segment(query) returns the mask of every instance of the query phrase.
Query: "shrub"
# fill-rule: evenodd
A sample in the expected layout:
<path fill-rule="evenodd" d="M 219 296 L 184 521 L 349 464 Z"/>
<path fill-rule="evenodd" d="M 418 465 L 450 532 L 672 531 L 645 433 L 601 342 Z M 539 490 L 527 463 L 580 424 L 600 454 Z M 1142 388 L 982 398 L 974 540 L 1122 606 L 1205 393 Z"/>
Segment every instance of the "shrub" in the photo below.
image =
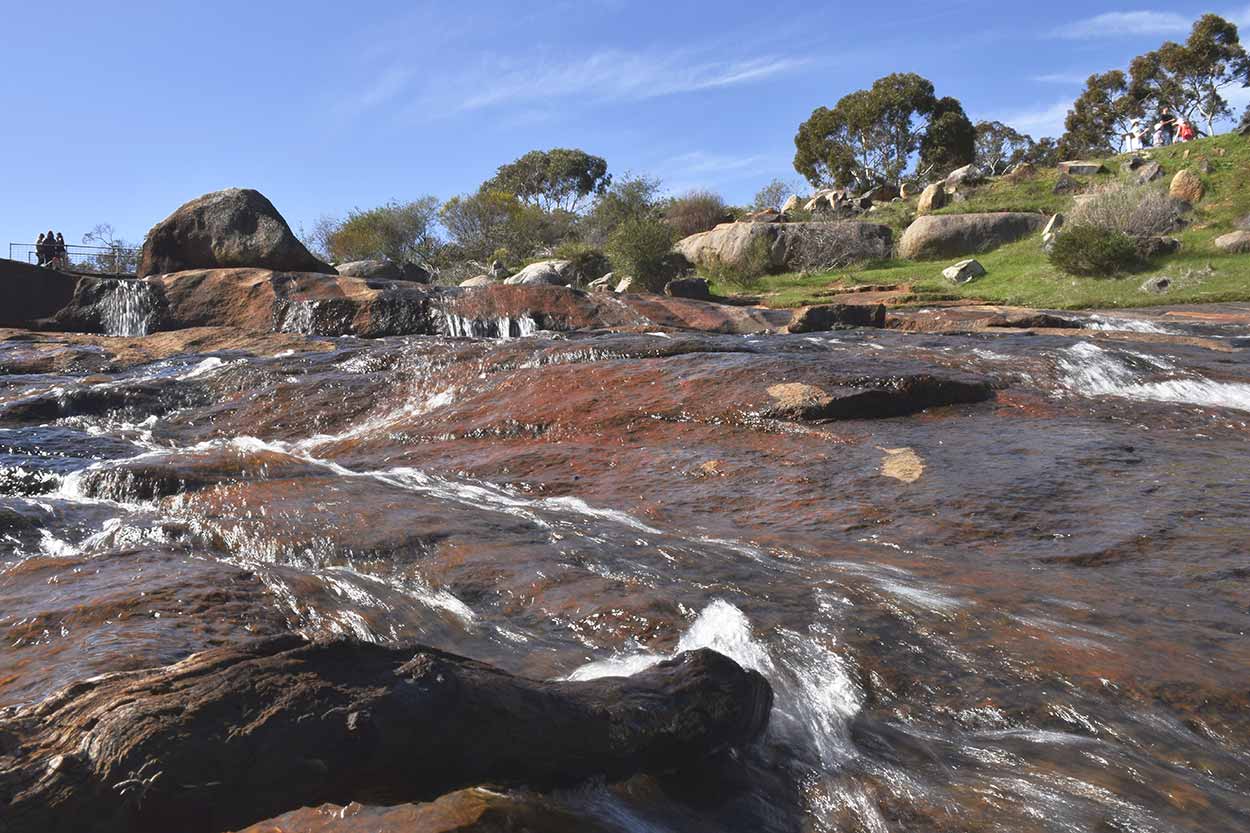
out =
<path fill-rule="evenodd" d="M 566 242 L 556 247 L 553 252 L 554 258 L 570 261 L 576 285 L 584 285 L 601 277 L 611 271 L 611 264 L 607 256 L 599 249 L 582 243 L 574 242 Z"/>
<path fill-rule="evenodd" d="M 721 197 L 713 192 L 696 190 L 671 200 L 665 209 L 664 214 L 666 220 L 680 238 L 710 230 L 730 216 L 729 208 Z"/>
<path fill-rule="evenodd" d="M 582 218 L 579 229 L 583 240 L 597 246 L 604 246 L 614 230 L 627 219 L 654 215 L 661 182 L 657 179 L 627 174 L 613 180 L 607 189 L 597 196 L 589 212 Z"/>
<path fill-rule="evenodd" d="M 1135 239 L 1120 231 L 1101 228 L 1091 225 L 1077 225 L 1065 229 L 1054 239 L 1049 255 L 1050 262 L 1061 271 L 1073 275 L 1099 277 L 1108 277 L 1135 269 L 1140 265 L 1140 257 Z"/>
<path fill-rule="evenodd" d="M 674 242 L 674 229 L 667 223 L 652 217 L 640 216 L 627 219 L 620 224 L 610 236 L 607 249 L 607 253 L 614 270 L 632 276 L 654 291 L 661 291 L 669 270 L 666 261 Z"/>
<path fill-rule="evenodd" d="M 1135 186 L 1113 186 L 1097 191 L 1092 197 L 1073 209 L 1068 219 L 1070 226 L 1088 226 L 1138 237 L 1158 236 L 1174 231 L 1182 224 L 1180 209 L 1163 187 L 1147 185 Z"/>
<path fill-rule="evenodd" d="M 780 179 L 774 179 L 757 192 L 753 200 L 751 208 L 756 211 L 771 210 L 779 210 L 792 192 L 791 187 Z"/>
<path fill-rule="evenodd" d="M 314 232 L 331 258 L 337 262 L 371 259 L 387 259 L 396 263 L 429 261 L 439 244 L 435 222 L 439 208 L 438 200 L 430 195 L 415 201 L 401 204 L 394 202 L 366 211 L 355 209 L 349 212 L 347 218 L 340 222 L 323 218 Z"/>
<path fill-rule="evenodd" d="M 757 237 L 749 243 L 742 257 L 732 263 L 725 261 L 714 255 L 707 256 L 700 266 L 699 273 L 711 282 L 718 285 L 752 289 L 757 287 L 760 279 L 772 271 L 769 239 L 763 237 Z"/>

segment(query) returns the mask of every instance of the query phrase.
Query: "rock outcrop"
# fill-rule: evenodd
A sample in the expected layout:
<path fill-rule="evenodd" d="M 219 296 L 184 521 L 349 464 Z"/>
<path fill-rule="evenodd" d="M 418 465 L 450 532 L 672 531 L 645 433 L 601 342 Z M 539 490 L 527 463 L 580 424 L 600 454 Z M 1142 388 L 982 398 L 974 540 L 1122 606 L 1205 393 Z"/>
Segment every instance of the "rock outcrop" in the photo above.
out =
<path fill-rule="evenodd" d="M 685 238 L 676 244 L 676 249 L 692 263 L 701 266 L 724 265 L 733 267 L 745 265 L 760 253 L 766 256 L 768 267 L 774 269 L 798 269 L 810 264 L 824 266 L 841 265 L 888 257 L 892 241 L 892 233 L 888 226 L 858 221 L 775 223 L 738 223 L 722 224 L 711 230 Z"/>
<path fill-rule="evenodd" d="M 34 327 L 39 320 L 51 318 L 70 303 L 80 282 L 79 276 L 67 274 L 14 260 L 0 259 L 0 291 L 5 301 L 0 306 L 0 327 Z"/>
<path fill-rule="evenodd" d="M 234 829 L 293 809 L 332 800 L 384 804 L 433 799 L 452 790 L 488 782 L 548 789 L 599 777 L 614 781 L 639 772 L 661 772 L 692 766 L 718 750 L 751 742 L 767 727 L 773 692 L 763 677 L 708 649 L 690 652 L 631 677 L 574 682 L 544 682 L 515 677 L 471 660 L 422 646 L 390 647 L 352 641 L 308 642 L 296 635 L 202 653 L 165 668 L 101 676 L 74 684 L 35 706 L 0 713 L 0 801 L 6 830 L 58 833 L 82 830 L 84 818 L 97 833 L 180 830 L 192 833 Z"/>
<path fill-rule="evenodd" d="M 961 285 L 972 281 L 987 274 L 983 266 L 976 259 L 966 259 L 944 270 L 942 274 L 948 280 L 957 285 Z"/>
<path fill-rule="evenodd" d="M 1250 231 L 1242 230 L 1238 230 L 1221 236 L 1215 239 L 1214 244 L 1217 249 L 1226 253 L 1250 253 Z"/>
<path fill-rule="evenodd" d="M 708 281 L 702 278 L 680 278 L 668 282 L 664 288 L 664 294 L 670 297 L 694 299 L 699 300 L 710 300 L 711 296 Z"/>
<path fill-rule="evenodd" d="M 502 282 L 507 285 L 534 285 L 567 286 L 571 281 L 572 264 L 566 260 L 547 260 L 533 263 L 525 267 Z"/>
<path fill-rule="evenodd" d="M 397 264 L 391 261 L 370 259 L 345 263 L 334 266 L 337 274 L 349 277 L 372 278 L 402 280 L 420 283 L 428 283 L 431 278 L 430 272 L 417 264 L 411 263 Z"/>
<path fill-rule="evenodd" d="M 906 229 L 899 242 L 899 257 L 909 259 L 920 259 L 944 257 L 957 257 L 975 254 L 1015 241 L 1039 231 L 1046 223 L 1046 216 L 1030 213 L 986 213 L 978 214 L 927 215 L 919 217 Z"/>
<path fill-rule="evenodd" d="M 183 205 L 149 231 L 143 245 L 137 275 L 141 277 L 195 269 L 250 267 L 287 271 L 333 273 L 333 269 L 315 258 L 295 236 L 286 222 L 269 200 L 256 190 L 233 188 L 204 195 Z"/>
<path fill-rule="evenodd" d="M 1052 193 L 1059 195 L 1065 195 L 1074 193 L 1082 187 L 1080 182 L 1062 171 L 1057 178 L 1055 183 L 1052 189 Z"/>
<path fill-rule="evenodd" d="M 1205 187 L 1200 176 L 1194 171 L 1187 169 L 1183 169 L 1176 174 L 1170 184 L 1169 193 L 1174 198 L 1190 205 L 1196 205 L 1205 196 Z"/>
<path fill-rule="evenodd" d="M 1079 161 L 1075 160 L 1062 162 L 1057 166 L 1062 173 L 1075 176 L 1090 176 L 1105 172 L 1105 168 L 1100 162 L 1092 161 Z"/>
<path fill-rule="evenodd" d="M 1136 181 L 1140 184 L 1144 184 L 1156 181 L 1164 176 L 1164 172 L 1162 166 L 1156 161 L 1148 161 L 1136 169 L 1134 176 Z"/>
<path fill-rule="evenodd" d="M 948 201 L 948 196 L 943 182 L 929 184 L 922 192 L 918 201 L 917 210 L 918 214 L 926 214 L 944 207 Z"/>
<path fill-rule="evenodd" d="M 946 187 L 953 190 L 965 185 L 975 185 L 983 179 L 982 171 L 974 164 L 970 164 L 957 169 L 949 174 L 945 180 Z"/>
<path fill-rule="evenodd" d="M 792 334 L 827 331 L 847 327 L 862 327 L 881 328 L 885 326 L 886 310 L 884 305 L 831 304 L 805 307 L 795 310 L 786 331 Z"/>
<path fill-rule="evenodd" d="M 350 277 L 398 279 L 402 276 L 401 269 L 395 264 L 388 260 L 381 260 L 369 259 L 338 264 L 334 267 L 337 274 Z"/>

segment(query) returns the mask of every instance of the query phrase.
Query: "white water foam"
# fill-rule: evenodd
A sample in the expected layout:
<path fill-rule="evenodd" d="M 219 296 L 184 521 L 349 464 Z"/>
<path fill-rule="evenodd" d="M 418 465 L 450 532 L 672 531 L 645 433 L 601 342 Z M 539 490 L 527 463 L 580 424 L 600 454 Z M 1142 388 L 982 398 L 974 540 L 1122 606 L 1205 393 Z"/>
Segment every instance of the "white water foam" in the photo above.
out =
<path fill-rule="evenodd" d="M 839 655 L 822 644 L 829 638 L 820 627 L 808 634 L 777 628 L 767 644 L 756 637 L 748 617 L 736 606 L 719 598 L 705 607 L 682 636 L 674 654 L 707 647 L 731 658 L 743 666 L 765 675 L 774 689 L 776 699 L 769 731 L 815 752 L 823 768 L 829 771 L 855 754 L 846 727 L 861 707 L 862 696 Z M 652 651 L 644 650 L 590 662 L 567 676 L 571 681 L 636 674 L 670 657 Z"/>
<path fill-rule="evenodd" d="M 1087 320 L 1089 329 L 1101 331 L 1146 333 L 1159 334 L 1178 334 L 1175 330 L 1165 327 L 1149 320 L 1134 318 L 1093 314 Z"/>
<path fill-rule="evenodd" d="M 101 323 L 107 335 L 132 337 L 147 336 L 151 318 L 155 310 L 155 300 L 151 289 L 145 282 L 130 280 L 114 280 L 110 285 L 105 296 L 100 303 Z"/>
<path fill-rule="evenodd" d="M 1069 391 L 1086 396 L 1110 396 L 1147 401 L 1169 402 L 1250 411 L 1250 383 L 1216 382 L 1201 376 L 1189 375 L 1156 381 L 1146 381 L 1138 370 L 1134 369 L 1125 358 L 1088 342 L 1081 342 L 1064 350 L 1057 363 L 1062 375 L 1061 382 Z M 1132 355 L 1149 363 L 1157 370 L 1169 370 L 1170 365 L 1141 354 Z"/>
<path fill-rule="evenodd" d="M 472 319 L 450 313 L 444 312 L 442 317 L 445 331 L 448 336 L 460 338 L 497 338 L 501 339 L 520 338 L 535 334 L 539 329 L 537 322 L 528 315 L 513 317 L 503 316 L 491 319 Z"/>

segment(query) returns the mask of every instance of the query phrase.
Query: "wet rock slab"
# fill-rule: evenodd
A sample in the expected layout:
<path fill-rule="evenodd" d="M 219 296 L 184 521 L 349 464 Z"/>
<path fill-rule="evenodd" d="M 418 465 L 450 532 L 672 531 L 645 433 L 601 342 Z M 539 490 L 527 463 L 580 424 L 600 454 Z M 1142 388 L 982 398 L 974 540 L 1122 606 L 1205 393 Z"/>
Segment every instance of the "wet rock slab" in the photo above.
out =
<path fill-rule="evenodd" d="M 450 793 L 432 802 L 391 807 L 370 807 L 358 804 L 343 806 L 329 804 L 314 808 L 304 808 L 246 828 L 238 833 L 362 833 L 379 830 L 402 830 L 414 833 L 502 833 L 527 830 L 548 833 L 616 833 L 624 829 L 584 813 L 576 813 L 557 803 L 536 794 L 523 792 L 502 792 L 494 788 L 476 787 Z"/>
<path fill-rule="evenodd" d="M 103 676 L 75 684 L 34 707 L 0 712 L 0 800 L 7 830 L 72 831 L 87 817 L 97 831 L 215 831 L 241 826 L 298 807 L 336 800 L 388 804 L 432 798 L 458 788 L 486 782 L 550 788 L 599 777 L 615 780 L 643 771 L 666 771 L 692 765 L 723 749 L 753 740 L 767 727 L 773 692 L 763 677 L 710 650 L 692 651 L 632 677 L 578 682 L 540 682 L 514 677 L 470 660 L 424 647 L 387 647 L 348 641 L 312 644 L 293 636 L 196 655 L 164 669 Z"/>

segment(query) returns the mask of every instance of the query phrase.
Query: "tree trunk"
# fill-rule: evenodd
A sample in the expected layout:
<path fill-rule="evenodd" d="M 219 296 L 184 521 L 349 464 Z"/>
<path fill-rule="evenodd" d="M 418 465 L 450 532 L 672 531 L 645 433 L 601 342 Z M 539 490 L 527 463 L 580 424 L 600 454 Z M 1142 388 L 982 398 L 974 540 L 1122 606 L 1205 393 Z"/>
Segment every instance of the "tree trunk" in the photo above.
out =
<path fill-rule="evenodd" d="M 0 711 L 0 832 L 218 831 L 240 827 L 298 807 L 328 802 L 389 804 L 432 799 L 453 789 L 484 783 L 523 784 L 544 790 L 598 776 L 617 780 L 642 771 L 662 771 L 688 766 L 727 746 L 749 742 L 766 728 L 772 693 L 763 677 L 710 650 L 690 652 L 632 677 L 576 682 L 543 682 L 516 677 L 473 661 L 425 647 L 398 648 L 348 641 L 310 643 L 294 636 L 198 654 L 166 668 L 103 676 L 71 686 L 37 706 Z"/>

